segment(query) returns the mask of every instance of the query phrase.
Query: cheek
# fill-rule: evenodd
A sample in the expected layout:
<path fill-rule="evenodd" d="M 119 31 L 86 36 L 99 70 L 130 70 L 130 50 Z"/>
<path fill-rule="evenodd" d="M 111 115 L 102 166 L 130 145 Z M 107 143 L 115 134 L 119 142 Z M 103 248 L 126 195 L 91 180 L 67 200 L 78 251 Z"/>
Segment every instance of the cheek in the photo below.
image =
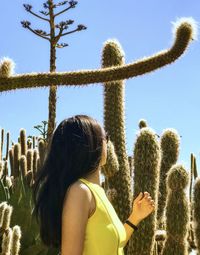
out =
<path fill-rule="evenodd" d="M 106 159 L 107 155 L 107 147 L 104 141 L 102 149 L 102 154 Z"/>
<path fill-rule="evenodd" d="M 107 157 L 107 152 L 108 154 L 107 149 L 107 145 L 105 145 L 105 153 L 104 151 L 105 155 L 104 153 L 105 157 L 106 159 Z"/>

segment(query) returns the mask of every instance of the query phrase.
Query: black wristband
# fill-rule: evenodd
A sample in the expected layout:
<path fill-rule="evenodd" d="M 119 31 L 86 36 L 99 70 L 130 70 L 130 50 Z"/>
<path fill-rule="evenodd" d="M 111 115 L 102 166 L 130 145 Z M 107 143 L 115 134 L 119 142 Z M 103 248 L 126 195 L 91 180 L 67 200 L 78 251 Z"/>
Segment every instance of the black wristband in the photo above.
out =
<path fill-rule="evenodd" d="M 128 220 L 126 220 L 125 223 L 126 223 L 134 229 L 135 231 L 138 230 L 138 227 L 132 223 Z"/>

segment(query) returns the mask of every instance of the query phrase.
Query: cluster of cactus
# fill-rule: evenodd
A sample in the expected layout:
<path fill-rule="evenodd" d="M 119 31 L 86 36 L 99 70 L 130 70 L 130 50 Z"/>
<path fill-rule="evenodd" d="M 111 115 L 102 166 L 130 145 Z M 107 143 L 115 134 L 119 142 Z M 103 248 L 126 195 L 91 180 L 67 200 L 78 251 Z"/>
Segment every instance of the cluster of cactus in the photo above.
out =
<path fill-rule="evenodd" d="M 21 230 L 20 226 L 16 225 L 13 227 L 10 226 L 12 213 L 13 213 L 13 207 L 9 205 L 8 205 L 6 201 L 0 203 L 0 230 L 1 250 L 1 255 L 19 255 L 20 250 L 21 246 L 20 242 L 21 236 Z"/>
<path fill-rule="evenodd" d="M 132 235 L 124 250 L 126 255 L 174 254 L 171 247 L 179 254 L 185 254 L 189 248 L 186 243 L 189 226 L 190 205 L 184 190 L 188 183 L 188 175 L 184 166 L 175 164 L 178 158 L 179 138 L 176 130 L 167 130 L 162 134 L 161 141 L 157 141 L 157 136 L 153 129 L 149 128 L 145 120 L 141 120 L 139 124 L 140 129 L 134 147 L 133 156 L 128 156 L 126 149 L 125 124 L 125 108 L 124 104 L 125 84 L 123 80 L 153 71 L 173 62 L 184 53 L 191 40 L 194 39 L 194 23 L 187 19 L 181 21 L 176 28 L 176 36 L 174 45 L 168 50 L 162 51 L 154 55 L 129 64 L 125 64 L 124 53 L 119 43 L 115 40 L 108 40 L 104 46 L 102 56 L 102 68 L 98 70 L 87 70 L 70 72 L 36 73 L 13 75 L 13 69 L 14 63 L 8 59 L 4 59 L 0 64 L 0 92 L 9 91 L 15 89 L 61 85 L 85 85 L 93 83 L 103 83 L 104 93 L 104 127 L 111 137 L 108 146 L 108 159 L 106 165 L 101 169 L 105 177 L 104 187 L 120 219 L 124 222 L 130 214 L 134 197 L 141 191 L 149 191 L 157 206 L 155 212 L 144 221 L 140 223 L 140 227 L 137 233 Z M 38 141 L 38 147 L 34 138 L 33 144 L 26 142 L 25 130 L 21 130 L 18 142 L 9 150 L 9 134 L 7 138 L 6 156 L 0 163 L 2 171 L 0 190 L 0 201 L 8 201 L 14 209 L 12 220 L 13 225 L 17 224 L 21 227 L 22 233 L 20 255 L 31 254 L 56 254 L 52 249 L 48 249 L 40 242 L 39 233 L 39 228 L 32 216 L 33 207 L 31 193 L 31 189 L 37 169 L 43 161 L 47 144 L 42 141 Z M 199 201 L 200 187 L 198 180 L 194 186 L 193 211 L 193 233 L 196 249 L 200 251 L 200 240 L 198 232 L 200 224 L 199 209 Z M 173 215 L 180 216 L 173 226 Z M 10 163 L 10 177 L 8 173 L 8 155 Z M 156 233 L 160 228 L 165 232 L 161 235 Z M 181 206 L 184 213 L 182 216 L 177 203 Z M 8 184 L 9 176 L 11 181 L 9 185 Z M 179 191 L 174 195 L 174 190 Z M 0 152 L 2 156 L 2 147 Z"/>
<path fill-rule="evenodd" d="M 109 135 L 114 146 L 119 166 L 118 170 L 114 172 L 111 164 L 109 160 L 105 167 L 110 168 L 112 173 L 108 174 L 104 173 L 105 176 L 104 187 L 108 188 L 107 193 L 114 207 L 122 222 L 124 222 L 132 211 L 133 198 L 137 196 L 140 191 L 149 191 L 157 206 L 155 212 L 146 219 L 140 223 L 139 231 L 132 235 L 124 250 L 126 255 L 130 255 L 171 254 L 186 254 L 193 248 L 199 248 L 194 244 L 192 248 L 189 232 L 191 232 L 193 237 L 198 236 L 196 230 L 192 231 L 189 224 L 190 209 L 192 205 L 187 198 L 185 191 L 188 179 L 188 174 L 183 165 L 177 163 L 179 152 L 180 137 L 175 129 L 166 129 L 162 135 L 160 141 L 157 140 L 158 135 L 148 126 L 145 120 L 141 120 L 139 124 L 140 131 L 134 145 L 133 156 L 128 156 L 126 152 L 124 96 L 124 82 L 122 79 L 115 81 L 104 82 L 104 128 Z M 121 46 L 117 40 L 108 40 L 104 46 L 102 56 L 102 68 L 119 68 L 124 65 L 124 53 Z M 175 214 L 178 218 L 177 223 L 173 225 L 173 218 Z M 196 197 L 192 204 L 196 205 L 200 196 Z M 165 62 L 165 57 L 159 56 L 159 61 Z M 177 196 L 173 196 L 174 189 L 178 189 Z M 180 182 L 178 187 L 172 185 L 173 183 Z M 139 74 L 145 73 L 145 69 L 141 69 Z M 199 218 L 196 212 L 196 221 L 199 222 Z M 198 191 L 198 182 L 196 182 L 196 188 Z M 183 209 L 180 211 L 177 203 Z M 172 52 L 176 55 L 176 51 Z M 192 190 L 191 182 L 190 186 Z"/>
<path fill-rule="evenodd" d="M 20 255 L 36 254 L 44 254 L 49 255 L 57 252 L 57 249 L 53 250 L 43 245 L 40 239 L 39 232 L 39 227 L 33 214 L 32 186 L 37 172 L 44 160 L 46 148 L 46 142 L 40 137 L 34 137 L 27 139 L 25 129 L 21 129 L 17 144 L 13 142 L 11 148 L 9 148 L 10 135 L 7 131 L 6 150 L 6 155 L 3 159 L 4 143 L 4 129 L 1 130 L 1 149 L 0 172 L 0 202 L 4 203 L 7 202 L 11 205 L 14 210 L 11 221 L 11 225 L 19 225 L 22 232 L 22 236 L 20 239 Z"/>
<path fill-rule="evenodd" d="M 164 130 L 158 142 L 158 135 L 150 128 L 145 125 L 138 133 L 136 141 L 134 145 L 134 150 L 130 167 L 132 166 L 133 170 L 133 197 L 137 195 L 140 191 L 149 191 L 157 206 L 155 212 L 139 224 L 139 229 L 136 234 L 133 234 L 127 245 L 127 254 L 166 255 L 182 254 L 184 255 L 188 254 L 194 249 L 200 252 L 199 247 L 200 240 L 199 236 L 200 216 L 200 208 L 199 204 L 200 198 L 200 178 L 198 178 L 195 155 L 191 154 L 191 175 L 186 169 L 183 164 L 177 164 L 179 153 L 180 137 L 175 129 L 168 129 Z M 190 194 L 186 195 L 186 189 L 190 181 Z M 191 185 L 194 178 L 195 184 Z M 119 197 L 117 192 L 114 197 Z M 109 183 L 110 177 L 107 178 Z M 110 201 L 114 204 L 114 200 Z M 108 193 L 111 193 L 108 188 Z M 191 196 L 194 192 L 194 197 Z"/>

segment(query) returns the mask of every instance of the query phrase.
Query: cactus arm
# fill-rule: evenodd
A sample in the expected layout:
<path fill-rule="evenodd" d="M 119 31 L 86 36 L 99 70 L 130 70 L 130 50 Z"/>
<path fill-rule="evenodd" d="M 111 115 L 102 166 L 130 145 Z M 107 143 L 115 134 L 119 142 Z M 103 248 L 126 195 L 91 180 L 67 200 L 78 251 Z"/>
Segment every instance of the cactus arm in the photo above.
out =
<path fill-rule="evenodd" d="M 194 28 L 192 23 L 184 21 L 176 29 L 176 38 L 174 43 L 172 47 L 168 50 L 164 50 L 158 53 L 129 64 L 121 66 L 116 66 L 94 70 L 85 70 L 68 72 L 44 73 L 31 73 L 14 75 L 9 77 L 0 77 L 0 92 L 19 89 L 38 87 L 45 87 L 51 85 L 83 85 L 113 81 L 127 79 L 150 72 L 169 64 L 173 62 L 183 54 L 193 37 Z M 1 71 L 3 64 L 0 67 L 0 75 Z"/>

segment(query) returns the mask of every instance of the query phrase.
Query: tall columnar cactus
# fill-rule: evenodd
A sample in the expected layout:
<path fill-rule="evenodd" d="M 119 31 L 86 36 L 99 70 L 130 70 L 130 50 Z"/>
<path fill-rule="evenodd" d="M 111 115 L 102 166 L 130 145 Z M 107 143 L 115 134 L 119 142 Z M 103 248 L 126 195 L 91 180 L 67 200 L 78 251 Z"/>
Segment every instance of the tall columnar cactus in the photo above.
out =
<path fill-rule="evenodd" d="M 25 129 L 21 129 L 20 132 L 20 139 L 21 151 L 21 155 L 26 155 L 27 153 L 27 149 L 26 134 L 26 130 Z"/>
<path fill-rule="evenodd" d="M 9 149 L 9 155 L 10 169 L 10 173 L 13 177 L 14 175 L 14 145 L 13 147 Z"/>
<path fill-rule="evenodd" d="M 110 189 L 115 189 L 118 195 L 113 199 L 112 203 L 121 220 L 125 221 L 131 212 L 131 205 L 132 199 L 131 192 L 130 171 L 128 157 L 126 151 L 125 124 L 124 115 L 124 85 L 125 85 L 123 81 L 116 81 L 104 84 L 104 123 L 105 129 L 108 133 L 113 144 L 116 152 L 119 164 L 119 170 L 112 176 L 107 179 Z M 124 65 L 124 54 L 119 43 L 115 40 L 111 40 L 106 42 L 103 48 L 102 57 L 102 68 L 104 68 L 115 65 Z"/>
<path fill-rule="evenodd" d="M 187 241 L 189 225 L 190 215 L 190 211 L 189 202 L 185 190 L 189 183 L 189 175 L 182 164 L 174 164 L 171 168 L 167 174 L 167 180 L 166 178 L 167 186 L 167 195 L 165 217 L 166 215 L 166 232 L 167 236 L 163 246 L 162 255 L 188 255 L 188 243 Z"/>
<path fill-rule="evenodd" d="M 4 138 L 4 129 L 2 129 L 1 132 L 1 140 L 0 153 L 0 157 L 1 155 L 0 160 L 2 160 L 3 152 Z"/>
<path fill-rule="evenodd" d="M 24 178 L 26 176 L 28 171 L 27 168 L 27 157 L 24 155 L 23 154 L 20 158 L 19 164 L 20 166 L 20 170 Z"/>
<path fill-rule="evenodd" d="M 1 131 L 1 137 L 0 152 L 0 160 L 6 160 L 8 159 L 9 149 L 10 138 L 10 134 L 11 133 L 7 132 L 6 137 L 6 155 L 3 159 L 4 142 L 4 137 L 5 131 L 3 128 Z"/>
<path fill-rule="evenodd" d="M 194 219 L 194 205 L 192 200 L 193 190 L 193 180 L 194 178 L 194 182 L 198 176 L 197 172 L 196 159 L 196 158 L 192 152 L 191 155 L 191 160 L 190 177 L 190 181 L 189 194 L 190 210 L 191 208 L 190 218 L 190 222 L 189 237 L 190 249 L 192 249 L 196 248 L 195 239 L 194 231 L 193 226 L 194 222 L 193 217 Z"/>
<path fill-rule="evenodd" d="M 3 233 L 2 241 L 1 250 L 1 255 L 11 255 L 11 251 L 10 253 L 11 247 L 12 233 L 12 229 L 10 228 L 8 228 L 6 232 Z"/>
<path fill-rule="evenodd" d="M 16 225 L 12 228 L 10 227 L 12 212 L 13 214 L 13 207 L 7 204 L 5 201 L 0 204 L 0 237 L 2 242 L 1 247 L 1 255 L 19 255 L 20 247 L 21 247 L 20 243 L 21 237 L 21 230 L 20 226 Z"/>
<path fill-rule="evenodd" d="M 106 164 L 101 167 L 101 171 L 104 176 L 108 178 L 114 175 L 119 169 L 119 164 L 117 156 L 115 152 L 115 149 L 113 143 L 110 141 L 108 141 L 107 146 L 107 157 Z"/>
<path fill-rule="evenodd" d="M 33 150 L 32 149 L 28 149 L 27 152 L 27 168 L 28 172 L 29 170 L 33 171 Z"/>
<path fill-rule="evenodd" d="M 14 178 L 18 176 L 19 176 L 19 163 L 21 155 L 21 147 L 19 143 L 16 143 L 14 146 L 14 172 L 10 174 L 13 176 L 14 176 Z"/>
<path fill-rule="evenodd" d="M 158 201 L 157 222 L 157 229 L 164 229 L 164 217 L 163 219 L 164 210 L 166 202 L 167 191 L 166 188 L 166 180 L 167 174 L 171 167 L 177 162 L 179 154 L 180 141 L 180 137 L 177 131 L 176 130 L 171 128 L 172 129 L 168 129 L 164 130 L 161 136 L 160 142 L 161 150 L 161 158 L 160 177 L 159 190 Z"/>
<path fill-rule="evenodd" d="M 160 160 L 161 160 L 160 145 L 157 139 L 156 133 L 152 129 L 148 127 L 144 127 L 138 132 L 136 140 L 134 146 L 134 179 L 133 196 L 135 197 L 141 192 L 148 191 L 155 202 L 155 205 L 157 205 L 158 195 L 159 182 Z M 155 240 L 156 220 L 156 208 L 155 211 L 151 214 L 144 220 L 140 222 L 139 227 L 136 233 L 132 235 L 129 241 L 128 250 L 128 255 L 149 255 L 154 253 Z"/>
<path fill-rule="evenodd" d="M 33 151 L 33 176 L 35 180 L 36 173 L 38 168 L 38 160 L 39 156 L 38 151 L 34 146 L 35 149 Z"/>
<path fill-rule="evenodd" d="M 98 70 L 86 70 L 69 72 L 45 73 L 32 73 L 16 75 L 9 75 L 9 77 L 0 76 L 0 92 L 12 90 L 25 88 L 42 87 L 60 85 L 82 85 L 106 82 L 126 79 L 144 74 L 155 70 L 172 63 L 184 53 L 188 46 L 190 41 L 195 38 L 196 25 L 193 19 L 187 19 L 181 19 L 181 20 L 176 27 L 176 36 L 174 44 L 169 50 L 164 50 L 150 57 L 143 58 L 133 63 L 127 64 L 122 66 L 118 66 L 110 67 Z M 0 74 L 2 69 L 3 63 L 0 67 Z"/>
<path fill-rule="evenodd" d="M 39 168 L 41 164 L 43 164 L 45 157 L 45 152 L 47 147 L 45 146 L 47 146 L 46 142 L 42 139 L 40 140 L 39 140 L 38 144 L 38 148 L 40 160 L 39 163 L 40 163 Z"/>
<path fill-rule="evenodd" d="M 194 213 L 193 215 L 194 225 L 193 227 L 195 235 L 195 241 L 197 248 L 197 255 L 200 255 L 200 178 L 198 177 L 195 181 L 194 185 L 193 194 L 193 203 Z"/>
<path fill-rule="evenodd" d="M 11 255 L 20 255 L 21 244 L 20 242 L 21 236 L 22 236 L 20 227 L 16 225 L 16 226 L 13 227 L 12 232 L 11 247 Z"/>

